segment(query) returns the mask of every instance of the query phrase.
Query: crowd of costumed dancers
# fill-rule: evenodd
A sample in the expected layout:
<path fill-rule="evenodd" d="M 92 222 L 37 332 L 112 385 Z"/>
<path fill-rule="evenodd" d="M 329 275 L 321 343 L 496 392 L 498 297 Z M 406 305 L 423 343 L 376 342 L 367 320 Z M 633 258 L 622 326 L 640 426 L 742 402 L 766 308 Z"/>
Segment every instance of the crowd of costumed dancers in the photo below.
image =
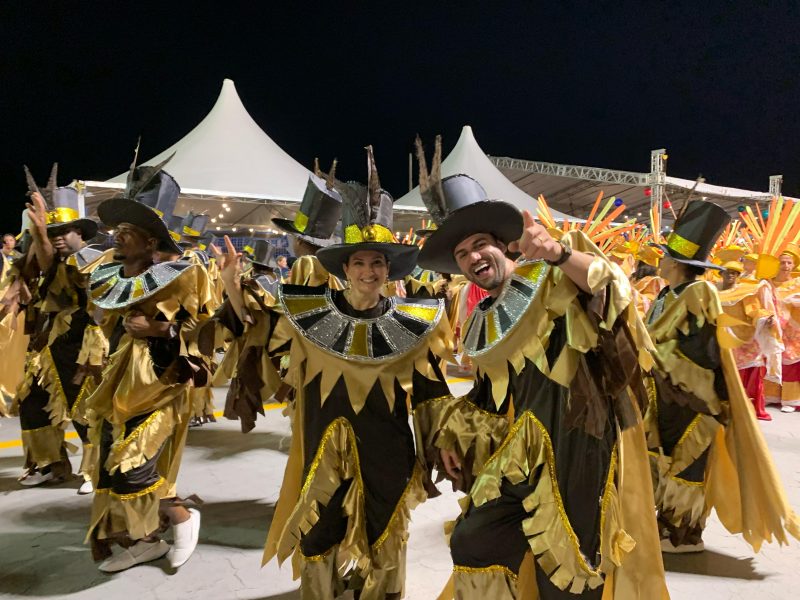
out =
<path fill-rule="evenodd" d="M 800 203 L 777 197 L 764 207 L 742 207 L 735 220 L 714 202 L 689 199 L 671 216 L 672 227 L 665 231 L 654 209 L 645 222 L 625 218 L 622 200 L 598 196 L 587 221 L 556 220 L 543 197 L 525 211 L 488 194 L 469 173 L 441 177 L 441 140 L 437 136 L 431 164 L 417 138 L 420 192 L 430 216 L 419 230 L 401 234 L 393 229 L 393 196 L 382 187 L 371 146 L 365 183 L 338 181 L 335 161 L 327 174 L 316 164 L 294 218 L 272 221 L 291 238 L 291 267 L 267 239 L 215 239 L 204 214 L 175 215 L 180 189 L 166 161 L 154 166 L 131 165 L 123 192 L 97 205 L 97 220 L 83 216 L 77 185 L 59 186 L 56 166 L 43 188 L 26 168 L 29 195 L 22 233 L 4 237 L 0 283 L 0 383 L 2 416 L 19 416 L 22 437 L 21 486 L 46 486 L 74 479 L 70 425 L 82 446 L 77 493 L 88 495 L 85 539 L 101 572 L 113 573 L 165 557 L 174 568 L 188 561 L 198 542 L 202 516 L 189 490 L 178 491 L 178 474 L 189 429 L 215 420 L 212 387 L 228 385 L 223 415 L 251 431 L 269 403 L 283 403 L 291 425 L 291 446 L 266 543 L 263 562 L 290 560 L 304 599 L 333 599 L 351 588 L 361 600 L 403 598 L 409 523 L 413 509 L 447 483 L 461 493 L 461 516 L 444 525 L 454 566 L 442 599 L 668 598 L 661 553 L 702 553 L 704 527 L 712 509 L 728 531 L 742 536 L 757 553 L 763 544 L 800 537 L 800 530 L 756 419 L 770 420 L 769 404 L 788 414 L 800 409 Z M 454 397 L 446 381 L 448 366 L 474 381 L 468 394 Z"/>

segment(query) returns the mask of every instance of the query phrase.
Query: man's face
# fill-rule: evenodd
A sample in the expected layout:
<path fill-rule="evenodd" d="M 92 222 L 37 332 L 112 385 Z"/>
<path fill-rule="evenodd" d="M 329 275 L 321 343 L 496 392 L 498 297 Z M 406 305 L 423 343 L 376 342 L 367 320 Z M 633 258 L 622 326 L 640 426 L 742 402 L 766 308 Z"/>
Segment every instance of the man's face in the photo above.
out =
<path fill-rule="evenodd" d="M 287 260 L 285 256 L 281 256 L 277 258 L 277 263 L 280 268 L 286 268 L 287 266 Z"/>
<path fill-rule="evenodd" d="M 140 260 L 152 259 L 157 247 L 157 239 L 151 238 L 147 232 L 133 225 L 126 223 L 122 223 L 117 228 L 114 234 L 114 260 L 125 262 Z"/>
<path fill-rule="evenodd" d="M 723 289 L 726 290 L 731 288 L 735 285 L 737 280 L 739 276 L 739 272 L 732 270 L 725 270 L 722 274 L 722 281 Z"/>
<path fill-rule="evenodd" d="M 743 260 L 743 269 L 745 273 L 752 273 L 756 268 L 756 263 L 753 259 L 745 258 Z"/>
<path fill-rule="evenodd" d="M 487 233 L 478 233 L 470 236 L 461 241 L 454 250 L 454 257 L 461 271 L 468 280 L 488 291 L 494 290 L 503 285 L 509 275 L 508 261 L 505 255 L 506 246 L 492 235 Z"/>
<path fill-rule="evenodd" d="M 15 248 L 16 242 L 14 236 L 6 234 L 3 238 L 3 249 L 9 252 Z"/>
<path fill-rule="evenodd" d="M 782 254 L 779 258 L 779 271 L 782 273 L 787 274 L 791 273 L 794 269 L 795 264 L 794 259 L 791 255 L 787 254 Z"/>
<path fill-rule="evenodd" d="M 82 235 L 79 229 L 72 228 L 58 229 L 53 233 L 48 236 L 54 248 L 58 253 L 62 257 L 71 255 L 82 247 L 83 243 Z"/>

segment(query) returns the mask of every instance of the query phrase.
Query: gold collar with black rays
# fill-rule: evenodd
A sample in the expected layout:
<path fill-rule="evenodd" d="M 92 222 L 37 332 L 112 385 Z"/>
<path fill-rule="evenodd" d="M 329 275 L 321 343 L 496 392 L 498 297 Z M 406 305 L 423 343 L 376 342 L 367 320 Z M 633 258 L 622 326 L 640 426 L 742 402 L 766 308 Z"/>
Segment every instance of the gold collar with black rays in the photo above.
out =
<path fill-rule="evenodd" d="M 315 287 L 284 285 L 279 289 L 279 300 L 292 326 L 307 339 L 320 348 L 338 357 L 360 361 L 388 361 L 404 354 L 415 348 L 438 325 L 444 310 L 444 303 L 439 300 L 430 300 L 390 298 L 391 306 L 383 315 L 370 319 L 352 317 L 341 312 L 333 301 L 331 290 L 325 286 Z"/>
<path fill-rule="evenodd" d="M 67 260 L 67 264 L 75 266 L 80 269 L 85 267 L 96 260 L 103 255 L 103 251 L 92 247 L 86 246 L 70 255 Z"/>
<path fill-rule="evenodd" d="M 511 332 L 530 306 L 549 270 L 549 266 L 542 260 L 529 262 L 517 267 L 498 298 L 486 309 L 482 309 L 480 304 L 476 306 L 464 329 L 463 341 L 466 354 L 471 357 L 479 356 L 489 351 L 499 343 Z"/>
<path fill-rule="evenodd" d="M 139 302 L 151 296 L 171 283 L 193 265 L 189 262 L 184 260 L 173 261 L 154 264 L 144 272 L 136 276 L 127 278 L 122 275 L 122 265 L 118 263 L 108 263 L 100 266 L 90 275 L 90 294 L 92 303 L 103 309 L 121 309 Z"/>

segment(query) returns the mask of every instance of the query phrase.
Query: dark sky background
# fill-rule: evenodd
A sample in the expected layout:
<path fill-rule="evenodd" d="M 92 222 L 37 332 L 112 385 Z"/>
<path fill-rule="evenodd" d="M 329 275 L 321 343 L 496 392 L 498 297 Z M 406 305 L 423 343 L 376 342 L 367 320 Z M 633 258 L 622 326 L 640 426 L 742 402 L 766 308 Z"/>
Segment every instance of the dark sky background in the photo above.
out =
<path fill-rule="evenodd" d="M 363 145 L 373 143 L 383 185 L 398 196 L 407 190 L 407 156 L 417 131 L 428 141 L 441 132 L 448 153 L 464 124 L 471 124 L 484 151 L 494 155 L 647 172 L 651 148 L 667 147 L 669 154 L 668 174 L 694 179 L 701 172 L 709 183 L 766 191 L 770 174 L 783 173 L 785 194 L 800 195 L 800 117 L 800 20 L 796 4 L 744 2 L 562 3 L 449 2 L 292 5 L 301 3 L 253 2 L 245 9 L 232 2 L 180 6 L 175 3 L 4 2 L 0 14 L 0 227 L 17 231 L 26 188 L 21 164 L 29 164 L 37 178 L 45 181 L 52 161 L 59 161 L 62 186 L 73 178 L 103 180 L 126 170 L 137 135 L 143 134 L 142 156 L 151 157 L 187 134 L 211 110 L 224 77 L 232 78 L 247 109 L 266 132 L 295 159 L 309 167 L 316 155 L 326 164 L 337 155 L 340 178 L 365 179 Z"/>

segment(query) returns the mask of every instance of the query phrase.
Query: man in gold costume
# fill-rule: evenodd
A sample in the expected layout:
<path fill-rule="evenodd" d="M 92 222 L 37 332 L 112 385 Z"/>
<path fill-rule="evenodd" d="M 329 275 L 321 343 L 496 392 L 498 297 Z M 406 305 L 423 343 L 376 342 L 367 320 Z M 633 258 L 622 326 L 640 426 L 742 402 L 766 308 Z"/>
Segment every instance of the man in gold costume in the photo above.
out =
<path fill-rule="evenodd" d="M 31 244 L 26 255 L 15 262 L 14 267 L 32 295 L 27 312 L 27 332 L 31 336 L 24 380 L 17 391 L 15 400 L 20 417 L 25 458 L 25 472 L 19 481 L 22 485 L 33 486 L 52 481 L 62 481 L 70 475 L 72 468 L 66 451 L 70 446 L 64 439 L 65 429 L 71 420 L 83 444 L 83 459 L 79 472 L 84 479 L 78 493 L 92 493 L 92 465 L 96 458 L 95 449 L 88 436 L 83 403 L 96 382 L 91 373 L 98 374 L 104 362 L 105 343 L 87 307 L 87 277 L 82 268 L 99 258 L 102 253 L 86 247 L 85 240 L 91 239 L 97 232 L 96 222 L 79 216 L 78 190 L 73 187 L 56 187 L 57 169 L 55 164 L 47 188 L 41 191 L 26 168 L 31 198 L 28 208 Z"/>
<path fill-rule="evenodd" d="M 90 301 L 103 312 L 102 327 L 110 344 L 110 361 L 103 373 L 102 381 L 87 401 L 88 412 L 100 450 L 89 534 L 95 560 L 105 559 L 98 568 L 105 572 L 115 572 L 168 555 L 171 566 L 178 567 L 188 560 L 197 544 L 201 514 L 195 509 L 186 509 L 176 495 L 176 481 L 192 407 L 189 391 L 192 385 L 204 385 L 207 380 L 207 365 L 197 349 L 195 337 L 198 325 L 208 317 L 212 294 L 206 270 L 195 262 L 183 259 L 154 263 L 155 253 L 181 254 L 160 216 L 170 217 L 180 190 L 174 179 L 161 169 L 163 163 L 155 167 L 131 167 L 124 195 L 102 202 L 97 209 L 101 221 L 115 230 L 113 261 L 96 267 L 90 278 Z M 174 541 L 171 547 L 157 536 L 164 528 L 161 517 L 173 527 Z M 112 554 L 112 543 L 122 546 Z"/>
<path fill-rule="evenodd" d="M 647 336 L 633 306 L 629 281 L 581 232 L 569 232 L 558 242 L 526 212 L 523 216 L 509 203 L 487 200 L 480 183 L 463 174 L 438 180 L 435 163 L 429 178 L 420 147 L 420 192 L 438 227 L 426 240 L 418 263 L 424 268 L 446 273 L 461 273 L 489 293 L 463 327 L 464 348 L 477 370 L 473 390 L 462 399 L 445 399 L 424 406 L 425 445 L 441 449 L 428 458 L 442 467 L 457 486 L 468 494 L 450 540 L 454 569 L 452 589 L 456 599 L 601 598 L 605 592 L 616 598 L 660 598 L 666 596 L 639 406 L 644 401 L 640 365 L 650 368 Z"/>
<path fill-rule="evenodd" d="M 713 508 L 728 531 L 742 534 L 755 550 L 773 539 L 786 544 L 789 535 L 800 536 L 800 526 L 788 502 L 737 371 L 732 349 L 741 342 L 735 328 L 748 325 L 745 320 L 724 313 L 716 287 L 700 277 L 707 268 L 720 268 L 707 260 L 710 250 L 730 219 L 721 207 L 706 201 L 689 201 L 662 248 L 661 273 L 669 284 L 657 297 L 646 320 L 654 348 L 655 365 L 648 383 L 651 391 L 646 419 L 647 435 L 663 551 L 673 553 L 699 552 L 704 549 L 702 537 L 706 517 Z"/>

